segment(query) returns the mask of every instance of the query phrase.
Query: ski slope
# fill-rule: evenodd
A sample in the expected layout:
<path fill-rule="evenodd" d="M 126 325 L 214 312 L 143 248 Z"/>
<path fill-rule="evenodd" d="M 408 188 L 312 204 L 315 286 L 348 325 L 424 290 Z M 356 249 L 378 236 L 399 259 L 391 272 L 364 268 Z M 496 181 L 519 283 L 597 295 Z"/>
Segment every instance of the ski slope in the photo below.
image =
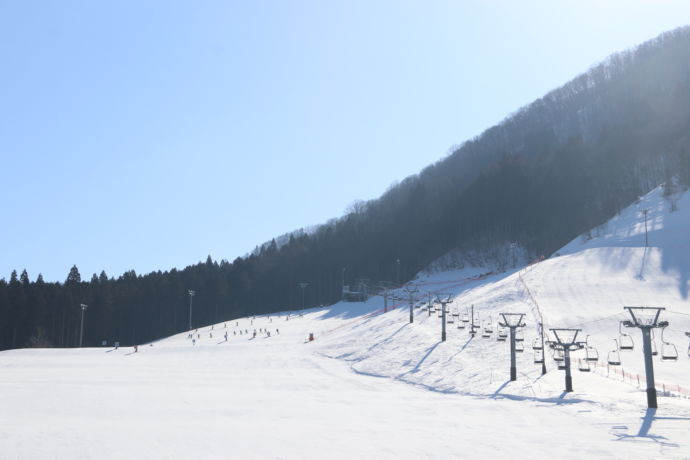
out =
<path fill-rule="evenodd" d="M 244 318 L 198 329 L 194 341 L 185 332 L 141 347 L 136 354 L 132 348 L 38 349 L 13 350 L 0 353 L 0 459 L 240 458 L 496 458 L 690 458 L 690 363 L 686 331 L 690 331 L 690 304 L 688 296 L 690 196 L 679 197 L 678 211 L 671 213 L 659 190 L 655 190 L 586 239 L 578 238 L 542 262 L 503 273 L 487 274 L 476 268 L 421 276 L 416 279 L 415 322 L 410 325 L 408 303 L 393 304 L 384 312 L 382 298 L 269 317 Z M 620 353 L 622 366 L 607 368 L 606 359 L 628 304 L 666 307 L 662 317 L 671 323 L 664 336 L 676 345 L 680 357 L 674 362 L 654 360 L 660 408 L 647 411 L 640 337 L 638 330 L 628 330 L 636 345 L 632 351 Z M 599 366 L 586 373 L 577 371 L 578 351 L 573 356 L 574 393 L 564 393 L 564 376 L 547 353 L 547 375 L 534 363 L 531 345 L 540 319 L 548 327 L 579 327 L 600 354 Z M 517 355 L 518 380 L 510 383 L 508 343 L 496 341 L 496 324 L 500 311 L 525 313 L 525 351 Z M 447 328 L 448 338 L 442 343 L 440 318 L 419 305 L 428 292 L 451 295 L 459 315 Z M 467 328 L 457 329 L 458 320 L 472 305 L 480 323 L 490 318 L 495 328 L 491 338 L 471 337 Z M 645 249 L 642 209 L 648 209 L 649 248 Z M 315 341 L 305 340 L 313 332 Z"/>

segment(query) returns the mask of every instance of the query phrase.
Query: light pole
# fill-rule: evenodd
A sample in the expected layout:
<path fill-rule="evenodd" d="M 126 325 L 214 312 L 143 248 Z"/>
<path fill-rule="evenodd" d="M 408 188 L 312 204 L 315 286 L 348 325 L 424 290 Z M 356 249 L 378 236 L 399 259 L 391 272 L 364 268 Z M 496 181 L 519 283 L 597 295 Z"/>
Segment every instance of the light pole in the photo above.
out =
<path fill-rule="evenodd" d="M 647 394 L 648 408 L 657 408 L 657 395 L 655 385 L 652 356 L 651 333 L 651 329 L 660 327 L 663 328 L 670 324 L 666 321 L 659 321 L 659 314 L 665 308 L 657 307 L 631 307 L 627 306 L 623 308 L 628 311 L 633 320 L 627 320 L 622 323 L 627 327 L 636 327 L 641 330 L 643 338 L 643 349 L 645 361 L 645 369 L 647 388 Z"/>
<path fill-rule="evenodd" d="M 577 342 L 576 340 L 577 336 L 581 329 L 557 328 L 551 328 L 551 329 L 557 341 L 550 344 L 553 349 L 562 349 L 564 353 L 565 377 L 566 392 L 573 392 L 572 382 L 572 378 L 570 366 L 570 349 L 575 350 L 583 348 L 585 346 L 585 342 Z"/>
<path fill-rule="evenodd" d="M 192 326 L 192 300 L 195 295 L 195 291 L 190 289 L 188 292 L 189 297 L 190 301 L 189 306 L 189 329 L 191 332 Z"/>
<path fill-rule="evenodd" d="M 82 347 L 83 339 L 83 330 L 84 318 L 84 314 L 85 310 L 89 307 L 85 304 L 80 304 L 81 311 L 81 315 L 80 336 L 79 345 L 80 349 Z"/>
<path fill-rule="evenodd" d="M 400 258 L 396 259 L 397 266 L 396 279 L 396 283 L 399 287 L 400 283 Z"/>
<path fill-rule="evenodd" d="M 511 356 L 510 361 L 510 381 L 516 381 L 517 372 L 516 371 L 516 359 L 515 332 L 518 327 L 523 327 L 526 325 L 522 321 L 524 314 L 518 313 L 501 313 L 504 322 L 498 324 L 503 327 L 508 327 L 510 330 L 510 352 Z"/>
<path fill-rule="evenodd" d="M 647 217 L 649 210 L 650 209 L 645 209 L 642 211 L 644 215 L 645 231 L 645 247 L 648 247 L 648 238 L 647 221 Z"/>
<path fill-rule="evenodd" d="M 343 267 L 341 271 L 341 301 L 344 300 L 344 293 L 345 279 L 344 274 L 345 276 L 346 267 Z"/>
<path fill-rule="evenodd" d="M 304 310 L 305 306 L 305 288 L 310 284 L 306 282 L 302 282 L 297 284 L 302 288 L 302 310 Z"/>

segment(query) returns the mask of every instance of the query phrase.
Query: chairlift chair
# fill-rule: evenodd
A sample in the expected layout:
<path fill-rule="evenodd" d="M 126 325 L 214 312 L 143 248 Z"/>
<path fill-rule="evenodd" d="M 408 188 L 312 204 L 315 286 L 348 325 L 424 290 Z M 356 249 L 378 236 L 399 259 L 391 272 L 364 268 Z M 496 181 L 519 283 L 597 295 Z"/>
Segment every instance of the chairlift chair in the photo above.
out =
<path fill-rule="evenodd" d="M 449 324 L 453 324 L 454 322 L 454 315 L 446 315 L 448 325 Z"/>
<path fill-rule="evenodd" d="M 589 362 L 586 360 L 584 360 L 578 359 L 578 370 L 582 372 L 590 372 L 591 370 L 591 368 Z"/>
<path fill-rule="evenodd" d="M 543 364 L 544 362 L 544 358 L 543 349 L 535 349 L 534 352 L 534 364 Z"/>
<path fill-rule="evenodd" d="M 521 329 L 517 329 L 515 335 L 515 341 L 518 342 L 523 342 L 524 340 L 524 333 Z"/>
<path fill-rule="evenodd" d="M 506 341 L 507 336 L 508 334 L 505 328 L 499 326 L 497 333 L 497 341 Z"/>
<path fill-rule="evenodd" d="M 533 341 L 532 342 L 532 349 L 535 350 L 542 350 L 541 337 L 535 337 Z"/>
<path fill-rule="evenodd" d="M 599 357 L 598 350 L 594 347 L 590 345 L 589 345 L 588 341 L 589 335 L 587 335 L 585 345 L 585 361 L 590 362 L 598 362 Z"/>
<path fill-rule="evenodd" d="M 465 327 L 465 323 L 462 321 L 457 321 L 457 328 L 460 329 L 464 329 Z"/>
<path fill-rule="evenodd" d="M 469 315 L 466 313 L 464 313 L 462 317 L 462 322 L 467 323 L 469 323 Z"/>
<path fill-rule="evenodd" d="M 483 321 L 482 324 L 482 338 L 490 338 L 491 336 L 491 331 L 489 328 L 489 326 L 487 326 L 486 321 Z"/>
<path fill-rule="evenodd" d="M 654 329 L 651 329 L 651 342 L 652 354 L 653 356 L 657 356 L 658 354 L 658 349 L 656 345 L 654 333 Z"/>
<path fill-rule="evenodd" d="M 608 352 L 607 361 L 609 365 L 615 365 L 613 366 L 621 365 L 621 363 L 618 343 L 617 339 L 613 339 L 617 347 L 613 349 Z"/>
<path fill-rule="evenodd" d="M 556 362 L 561 363 L 559 362 L 564 362 L 564 354 L 562 349 L 558 348 L 554 348 L 553 353 L 553 360 Z"/>
<path fill-rule="evenodd" d="M 676 346 L 672 343 L 664 339 L 664 334 L 665 328 L 662 328 L 661 337 L 662 346 L 661 351 L 662 351 L 661 356 L 662 361 L 674 361 L 678 359 L 678 354 Z"/>
<path fill-rule="evenodd" d="M 634 343 L 632 337 L 624 332 L 623 332 L 622 328 L 623 324 L 621 321 L 619 324 L 619 349 L 623 351 L 630 351 L 634 349 Z"/>
<path fill-rule="evenodd" d="M 520 353 L 524 352 L 524 343 L 522 342 L 516 342 L 515 345 L 515 352 Z"/>

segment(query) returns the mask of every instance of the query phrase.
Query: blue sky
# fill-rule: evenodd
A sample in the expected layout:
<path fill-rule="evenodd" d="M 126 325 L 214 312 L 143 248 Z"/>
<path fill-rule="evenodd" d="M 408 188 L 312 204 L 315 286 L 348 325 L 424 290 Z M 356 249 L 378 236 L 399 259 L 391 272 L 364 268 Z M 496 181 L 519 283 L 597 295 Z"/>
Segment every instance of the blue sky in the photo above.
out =
<path fill-rule="evenodd" d="M 690 4 L 684 1 L 355 1 L 217 1 L 185 2 L 165 1 L 0 1 L 0 193 L 4 200 L 0 233 L 0 279 L 26 267 L 32 280 L 41 271 L 46 279 L 63 281 L 74 263 L 85 278 L 104 269 L 111 277 L 133 268 L 139 273 L 187 266 L 207 258 L 233 260 L 274 236 L 340 216 L 354 200 L 376 198 L 392 184 L 445 156 L 450 150 L 613 53 L 633 46 L 670 29 L 690 23 Z"/>

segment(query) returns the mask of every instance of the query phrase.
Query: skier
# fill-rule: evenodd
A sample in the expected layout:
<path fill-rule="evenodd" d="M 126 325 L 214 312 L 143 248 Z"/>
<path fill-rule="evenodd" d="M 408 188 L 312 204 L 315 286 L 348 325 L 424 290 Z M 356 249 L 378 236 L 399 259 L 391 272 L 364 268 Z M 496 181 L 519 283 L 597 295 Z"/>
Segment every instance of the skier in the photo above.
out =
<path fill-rule="evenodd" d="M 228 339 L 228 335 L 226 331 L 224 337 L 225 337 L 225 341 L 229 340 Z"/>
<path fill-rule="evenodd" d="M 196 339 L 194 337 L 192 340 L 193 346 L 195 346 Z"/>
<path fill-rule="evenodd" d="M 136 353 L 138 350 L 138 346 L 136 345 L 134 345 L 134 352 Z"/>

